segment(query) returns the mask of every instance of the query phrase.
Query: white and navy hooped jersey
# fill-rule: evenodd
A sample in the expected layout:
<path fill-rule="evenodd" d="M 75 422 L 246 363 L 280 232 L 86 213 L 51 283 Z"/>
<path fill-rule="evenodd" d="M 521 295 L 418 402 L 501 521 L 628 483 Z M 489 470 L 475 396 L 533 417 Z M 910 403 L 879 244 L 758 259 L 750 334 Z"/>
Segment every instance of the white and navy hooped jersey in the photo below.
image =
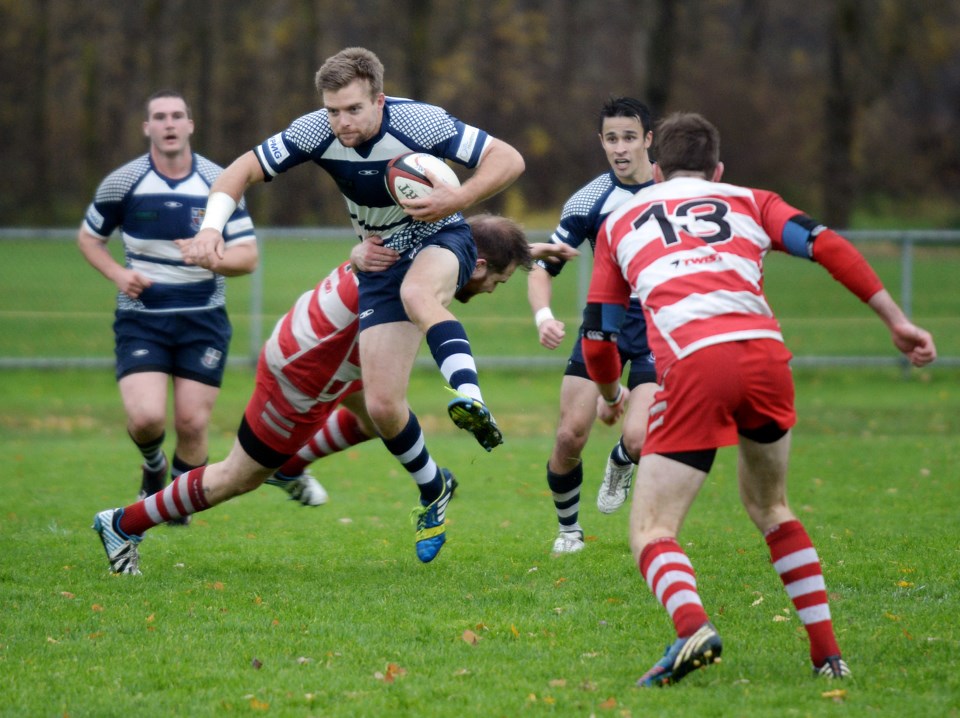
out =
<path fill-rule="evenodd" d="M 192 172 L 183 179 L 168 179 L 156 169 L 148 153 L 111 172 L 101 183 L 85 215 L 84 226 L 89 233 L 105 240 L 119 227 L 124 247 L 126 265 L 151 279 L 153 284 L 134 300 L 118 292 L 118 309 L 151 312 L 175 312 L 206 309 L 222 306 L 225 301 L 225 277 L 200 267 L 183 263 L 181 251 L 172 240 L 190 238 L 199 231 L 204 215 L 210 187 L 222 171 L 222 167 L 195 153 Z M 222 232 L 227 243 L 255 242 L 254 226 L 242 200 Z"/>
<path fill-rule="evenodd" d="M 585 241 L 589 242 L 592 251 L 595 247 L 596 238 L 602 224 L 608 215 L 627 200 L 631 198 L 641 189 L 650 185 L 653 181 L 640 185 L 629 185 L 621 183 L 613 172 L 609 170 L 592 180 L 575 192 L 566 202 L 562 210 L 560 222 L 551 236 L 551 242 L 567 244 L 574 248 L 580 247 Z M 552 276 L 557 276 L 565 264 L 563 260 L 552 262 L 537 260 L 537 264 L 544 269 Z"/>
<path fill-rule="evenodd" d="M 354 387 L 361 377 L 358 342 L 359 330 L 359 294 L 357 278 L 348 261 L 335 269 L 312 290 L 302 294 L 293 307 L 276 324 L 262 351 L 265 367 L 276 379 L 286 401 L 299 413 L 308 413 L 318 402 L 329 403 L 337 400 Z"/>
<path fill-rule="evenodd" d="M 295 119 L 287 129 L 267 139 L 254 150 L 268 181 L 279 174 L 307 161 L 315 162 L 332 176 L 345 199 L 358 240 L 374 234 L 382 237 L 386 245 L 401 253 L 418 244 L 444 226 L 463 221 L 460 212 L 435 223 L 414 222 L 392 199 L 386 190 L 385 171 L 390 159 L 408 152 L 423 152 L 456 162 L 469 168 L 476 167 L 490 139 L 485 131 L 463 123 L 439 107 L 405 99 L 387 97 L 379 133 L 357 148 L 344 147 L 334 135 L 325 108 Z"/>

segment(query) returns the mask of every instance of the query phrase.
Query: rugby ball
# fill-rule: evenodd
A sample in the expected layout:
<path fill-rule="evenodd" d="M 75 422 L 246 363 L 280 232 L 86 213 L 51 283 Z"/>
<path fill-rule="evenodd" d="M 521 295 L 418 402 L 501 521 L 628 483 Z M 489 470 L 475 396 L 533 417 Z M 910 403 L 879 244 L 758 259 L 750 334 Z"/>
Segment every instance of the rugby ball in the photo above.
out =
<path fill-rule="evenodd" d="M 445 184 L 455 187 L 460 186 L 460 181 L 450 166 L 440 158 L 426 153 L 407 153 L 394 158 L 388 163 L 385 177 L 388 193 L 397 204 L 407 200 L 415 200 L 428 196 L 433 190 L 434 186 L 428 178 L 424 170 L 429 170 Z"/>

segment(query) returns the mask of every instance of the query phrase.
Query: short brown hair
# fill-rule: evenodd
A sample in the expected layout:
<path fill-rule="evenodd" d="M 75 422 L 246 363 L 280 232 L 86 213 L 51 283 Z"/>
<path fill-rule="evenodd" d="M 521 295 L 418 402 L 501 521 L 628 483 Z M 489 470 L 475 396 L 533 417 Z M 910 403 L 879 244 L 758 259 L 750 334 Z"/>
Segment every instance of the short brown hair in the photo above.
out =
<path fill-rule="evenodd" d="M 325 91 L 336 91 L 342 89 L 356 80 L 366 80 L 369 84 L 371 94 L 374 98 L 383 92 L 384 66 L 374 52 L 361 47 L 349 47 L 326 59 L 314 77 L 317 90 L 321 94 Z"/>
<path fill-rule="evenodd" d="M 512 263 L 522 270 L 529 270 L 533 264 L 528 242 L 522 227 L 514 221 L 505 217 L 488 213 L 482 213 L 466 219 L 471 228 L 478 252 L 478 257 L 484 259 L 491 270 L 498 273 L 506 271 Z"/>
<path fill-rule="evenodd" d="M 659 123 L 654 134 L 654 155 L 663 175 L 667 178 L 679 171 L 688 171 L 702 173 L 710 180 L 719 162 L 720 138 L 718 129 L 700 114 L 678 112 L 670 115 Z"/>
<path fill-rule="evenodd" d="M 192 112 L 189 104 L 185 99 L 182 94 L 174 90 L 168 89 L 163 89 L 154 93 L 146 99 L 145 108 L 146 119 L 150 120 L 150 104 L 155 100 L 163 98 L 173 98 L 182 100 L 185 106 L 188 118 L 192 119 Z"/>

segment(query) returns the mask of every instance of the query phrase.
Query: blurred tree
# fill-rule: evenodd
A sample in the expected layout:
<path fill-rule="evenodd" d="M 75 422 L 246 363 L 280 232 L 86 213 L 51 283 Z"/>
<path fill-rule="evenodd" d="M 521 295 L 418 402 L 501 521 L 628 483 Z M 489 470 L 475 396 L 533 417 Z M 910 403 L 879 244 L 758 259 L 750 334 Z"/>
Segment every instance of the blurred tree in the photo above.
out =
<path fill-rule="evenodd" d="M 0 0 L 0 129 L 8 139 L 0 204 L 0 224 L 76 225 L 100 177 L 146 148 L 140 129 L 144 98 L 162 86 L 181 90 L 192 104 L 197 123 L 196 150 L 224 164 L 320 104 L 312 80 L 321 61 L 346 45 L 364 45 L 378 52 L 387 67 L 386 92 L 430 101 L 516 145 L 527 158 L 527 173 L 489 207 L 533 217 L 549 226 L 569 193 L 605 166 L 596 144 L 596 112 L 608 95 L 631 94 L 647 101 L 658 115 L 674 109 L 702 111 L 721 128 L 729 179 L 773 188 L 839 226 L 849 223 L 855 209 L 923 197 L 946 203 L 960 191 L 960 4 L 953 0 L 809 0 L 803 4 L 737 0 L 474 0 L 356 0 L 348 5 L 337 0 L 207 0 L 99 0 L 94 4 L 65 0 Z M 344 223 L 342 201 L 332 183 L 305 169 L 283 178 L 281 191 L 254 190 L 248 198 L 258 224 Z"/>

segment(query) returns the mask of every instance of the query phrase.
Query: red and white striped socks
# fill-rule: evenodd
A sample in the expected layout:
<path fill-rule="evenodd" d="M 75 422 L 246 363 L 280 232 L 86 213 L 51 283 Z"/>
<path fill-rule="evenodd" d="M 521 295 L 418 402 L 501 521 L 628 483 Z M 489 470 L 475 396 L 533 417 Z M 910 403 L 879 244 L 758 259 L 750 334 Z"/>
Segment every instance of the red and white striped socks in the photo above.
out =
<path fill-rule="evenodd" d="M 642 550 L 639 563 L 639 569 L 651 590 L 667 611 L 674 623 L 678 638 L 687 638 L 710 619 L 704 609 L 696 587 L 696 578 L 691 562 L 674 538 L 664 537 L 650 542 Z"/>
<path fill-rule="evenodd" d="M 841 655 L 835 637 L 821 565 L 816 551 L 800 520 L 792 520 L 776 526 L 766 532 L 765 538 L 769 547 L 773 564 L 809 636 L 811 658 L 815 666 L 821 666 L 827 657 Z"/>
<path fill-rule="evenodd" d="M 123 514 L 119 522 L 119 529 L 128 535 L 141 535 L 147 530 L 161 523 L 196 513 L 211 508 L 203 492 L 202 481 L 206 466 L 202 466 L 182 474 L 162 490 L 123 509 Z"/>
<path fill-rule="evenodd" d="M 342 451 L 372 438 L 366 434 L 358 418 L 350 410 L 340 406 L 328 418 L 321 429 L 292 457 L 284 465 L 279 468 L 277 473 L 289 477 L 299 477 L 309 464 L 321 458 Z"/>

